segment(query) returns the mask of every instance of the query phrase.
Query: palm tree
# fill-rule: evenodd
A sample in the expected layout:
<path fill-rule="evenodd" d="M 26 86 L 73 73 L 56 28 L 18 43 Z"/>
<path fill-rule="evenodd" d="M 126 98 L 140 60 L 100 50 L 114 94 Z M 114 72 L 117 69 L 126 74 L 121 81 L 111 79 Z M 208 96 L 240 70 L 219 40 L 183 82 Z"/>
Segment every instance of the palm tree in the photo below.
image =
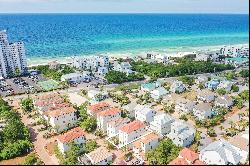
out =
<path fill-rule="evenodd" d="M 232 129 L 234 125 L 234 123 L 231 119 L 228 123 L 231 127 Z"/>

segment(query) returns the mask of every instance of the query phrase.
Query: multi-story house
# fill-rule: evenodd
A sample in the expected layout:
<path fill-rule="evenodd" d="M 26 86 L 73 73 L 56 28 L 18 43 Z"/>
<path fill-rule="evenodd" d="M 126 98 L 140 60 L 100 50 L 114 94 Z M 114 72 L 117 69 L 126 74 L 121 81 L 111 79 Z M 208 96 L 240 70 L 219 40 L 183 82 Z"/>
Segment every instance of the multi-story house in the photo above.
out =
<path fill-rule="evenodd" d="M 155 111 L 148 106 L 146 105 L 137 105 L 135 108 L 135 119 L 136 119 L 142 122 L 149 123 L 152 121 L 153 121 L 153 119 L 156 113 L 156 111 Z"/>
<path fill-rule="evenodd" d="M 171 85 L 170 90 L 172 93 L 181 93 L 185 91 L 186 89 L 186 88 L 182 81 L 176 81 Z"/>
<path fill-rule="evenodd" d="M 225 96 L 220 96 L 216 98 L 214 104 L 216 105 L 214 106 L 221 107 L 230 108 L 232 105 L 233 107 L 234 101 L 229 95 L 223 95 Z"/>
<path fill-rule="evenodd" d="M 142 136 L 146 131 L 146 126 L 143 122 L 136 120 L 132 122 L 131 122 L 126 125 L 123 126 L 119 131 L 119 147 L 122 147 L 127 145 L 131 143 Z"/>
<path fill-rule="evenodd" d="M 97 127 L 103 131 L 106 132 L 107 130 L 107 123 L 110 121 L 115 120 L 121 118 L 121 110 L 120 110 L 116 108 L 110 108 L 110 109 L 97 113 Z"/>
<path fill-rule="evenodd" d="M 170 115 L 163 113 L 165 114 L 159 114 L 154 117 L 154 121 L 150 122 L 150 129 L 154 130 L 157 133 L 162 136 L 163 136 L 170 133 L 171 131 L 171 124 L 175 121 L 174 118 L 173 119 Z"/>
<path fill-rule="evenodd" d="M 132 66 L 127 62 L 122 62 L 120 63 L 116 61 L 117 62 L 114 62 L 113 66 L 113 70 L 125 73 L 128 75 L 134 73 L 132 70 Z"/>
<path fill-rule="evenodd" d="M 96 114 L 100 112 L 104 111 L 110 108 L 110 104 L 109 104 L 105 102 L 101 102 L 96 104 L 95 104 L 88 107 L 87 112 L 89 115 L 96 117 Z"/>
<path fill-rule="evenodd" d="M 176 102 L 175 109 L 178 113 L 182 114 L 186 114 L 191 113 L 195 105 L 196 104 L 192 101 L 184 98 L 179 98 Z"/>
<path fill-rule="evenodd" d="M 203 120 L 204 119 L 212 116 L 213 114 L 213 109 L 210 103 L 201 103 L 197 104 L 193 109 L 193 113 L 195 117 L 196 116 L 199 120 Z"/>
<path fill-rule="evenodd" d="M 130 123 L 130 119 L 128 118 L 118 118 L 120 119 L 116 119 L 108 122 L 107 125 L 107 133 L 108 137 L 113 137 L 119 134 L 119 132 L 120 128 L 121 128 L 127 124 Z"/>
<path fill-rule="evenodd" d="M 61 152 L 63 154 L 68 151 L 70 147 L 69 148 L 69 144 L 73 142 L 74 143 L 79 146 L 80 150 L 82 150 L 83 146 L 86 141 L 85 132 L 79 127 L 75 127 L 77 128 L 74 128 L 70 130 L 65 133 L 60 135 L 57 137 L 57 141 L 59 149 Z"/>
<path fill-rule="evenodd" d="M 173 143 L 177 145 L 177 146 L 186 147 L 190 145 L 191 145 L 194 140 L 195 135 L 195 131 L 194 128 L 191 127 L 184 123 L 185 122 L 180 121 L 176 121 L 171 124 L 171 131 L 168 135 L 168 136 L 173 142 Z"/>
<path fill-rule="evenodd" d="M 215 100 L 215 93 L 208 90 L 202 90 L 198 92 L 197 95 L 197 100 L 200 102 L 208 102 L 209 103 Z"/>
<path fill-rule="evenodd" d="M 62 108 L 55 110 L 47 112 L 45 116 L 47 116 L 49 120 L 49 124 L 53 127 L 56 132 L 61 132 L 67 129 L 71 128 L 75 126 L 77 122 L 77 116 L 76 114 L 77 110 L 72 107 L 64 107 L 66 108 Z"/>

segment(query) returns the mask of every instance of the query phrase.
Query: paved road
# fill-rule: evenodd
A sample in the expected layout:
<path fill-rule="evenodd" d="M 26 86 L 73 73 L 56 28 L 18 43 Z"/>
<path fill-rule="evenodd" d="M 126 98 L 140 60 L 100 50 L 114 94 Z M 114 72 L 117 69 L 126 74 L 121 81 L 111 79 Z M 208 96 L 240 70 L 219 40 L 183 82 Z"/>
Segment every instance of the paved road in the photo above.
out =
<path fill-rule="evenodd" d="M 27 126 L 28 126 L 31 136 L 32 142 L 34 146 L 34 150 L 35 150 L 37 154 L 40 158 L 45 164 L 46 165 L 59 165 L 59 162 L 55 155 L 50 156 L 47 152 L 45 148 L 44 148 L 46 144 L 55 140 L 55 138 L 48 139 L 44 139 L 41 132 L 39 132 L 36 130 L 40 127 L 39 126 L 35 126 L 31 127 L 31 124 L 34 120 L 30 118 L 29 119 L 27 115 L 23 115 L 22 113 L 22 122 Z M 14 101 L 12 105 L 17 111 L 21 113 L 22 112 L 19 107 L 18 105 L 18 101 Z"/>

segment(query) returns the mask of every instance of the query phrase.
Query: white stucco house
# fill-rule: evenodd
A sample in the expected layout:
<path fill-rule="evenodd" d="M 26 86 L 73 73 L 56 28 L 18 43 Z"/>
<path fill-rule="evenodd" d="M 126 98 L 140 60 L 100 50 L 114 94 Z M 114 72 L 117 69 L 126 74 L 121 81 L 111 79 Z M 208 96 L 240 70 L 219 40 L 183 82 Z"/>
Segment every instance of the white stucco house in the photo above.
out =
<path fill-rule="evenodd" d="M 107 67 L 99 67 L 97 73 L 102 76 L 105 76 L 109 71 Z"/>
<path fill-rule="evenodd" d="M 230 108 L 232 105 L 233 107 L 234 101 L 230 96 L 226 95 L 222 96 L 220 96 L 216 98 L 214 104 L 216 105 L 214 106 L 221 107 Z"/>
<path fill-rule="evenodd" d="M 201 103 L 197 104 L 193 109 L 193 112 L 194 116 L 200 120 L 202 120 L 206 118 L 211 117 L 213 114 L 213 109 L 210 103 Z"/>
<path fill-rule="evenodd" d="M 135 156 L 140 159 L 143 160 L 144 160 L 145 156 L 145 153 L 149 151 L 149 150 L 153 150 L 159 145 L 160 141 L 160 136 L 158 136 L 158 135 L 154 133 L 150 133 L 150 134 L 144 136 L 138 140 L 134 142 L 133 141 L 132 147 L 133 145 L 133 151 Z"/>
<path fill-rule="evenodd" d="M 134 118 L 135 116 L 135 108 L 137 105 L 136 101 L 130 101 L 132 102 L 126 105 L 123 105 L 122 108 L 123 109 L 127 111 L 128 115 L 130 118 Z"/>
<path fill-rule="evenodd" d="M 89 90 L 87 94 L 88 97 L 92 100 L 97 102 L 105 99 L 108 98 L 108 92 L 106 91 L 93 90 Z"/>
<path fill-rule="evenodd" d="M 183 147 L 187 147 L 187 146 L 191 145 L 194 140 L 195 134 L 195 129 L 193 127 L 189 126 L 185 123 L 181 121 L 176 121 L 171 124 L 171 131 L 168 135 L 168 137 L 172 140 L 175 145 Z"/>
<path fill-rule="evenodd" d="M 130 62 L 122 62 L 120 63 L 116 61 L 117 62 L 114 62 L 113 66 L 113 70 L 125 73 L 128 75 L 134 73 L 132 70 L 132 66 L 128 63 Z"/>
<path fill-rule="evenodd" d="M 195 78 L 195 82 L 197 85 L 206 83 L 208 81 L 208 77 L 207 77 L 203 75 L 199 76 L 198 76 L 196 80 Z"/>
<path fill-rule="evenodd" d="M 96 117 L 96 114 L 103 111 L 107 110 L 107 109 L 111 108 L 110 104 L 109 104 L 105 102 L 100 102 L 95 104 L 94 104 L 88 107 L 87 109 L 87 113 L 92 116 Z"/>
<path fill-rule="evenodd" d="M 107 130 L 107 123 L 110 121 L 115 120 L 121 118 L 121 110 L 120 110 L 116 108 L 110 108 L 110 109 L 97 113 L 97 127 L 103 131 L 106 132 Z"/>
<path fill-rule="evenodd" d="M 177 81 L 173 82 L 173 83 L 170 88 L 170 91 L 173 93 L 181 93 L 185 91 L 186 89 L 186 88 L 182 81 Z"/>
<path fill-rule="evenodd" d="M 146 126 L 143 122 L 136 120 L 134 121 L 129 123 L 123 126 L 119 131 L 119 146 L 120 148 L 127 145 L 140 137 L 146 132 Z"/>
<path fill-rule="evenodd" d="M 203 149 L 201 151 L 199 157 L 199 159 L 208 165 L 238 165 L 242 159 L 243 157 L 239 150 L 228 142 L 224 140 L 221 140 L 213 142 Z"/>
<path fill-rule="evenodd" d="M 118 118 L 120 119 L 113 120 L 108 122 L 107 125 L 107 134 L 109 138 L 112 137 L 117 136 L 119 133 L 119 131 L 121 128 L 129 123 L 130 123 L 130 119 L 128 118 Z"/>
<path fill-rule="evenodd" d="M 85 81 L 89 82 L 90 78 L 91 79 L 89 75 L 85 74 L 77 73 L 72 73 L 68 74 L 61 76 L 61 81 L 65 81 L 75 83 L 80 83 Z"/>
<path fill-rule="evenodd" d="M 110 152 L 104 147 L 100 147 L 95 150 L 85 155 L 87 156 L 87 157 L 90 161 L 92 165 L 108 165 L 109 162 L 113 160 L 114 154 Z"/>
<path fill-rule="evenodd" d="M 75 126 L 77 122 L 77 116 L 76 114 L 77 110 L 72 107 L 64 107 L 59 109 L 47 112 L 45 116 L 47 116 L 49 120 L 48 119 L 49 124 L 53 127 L 56 132 L 62 132 L 62 131 Z"/>
<path fill-rule="evenodd" d="M 153 121 L 153 119 L 156 113 L 157 112 L 152 109 L 147 105 L 140 105 L 138 104 L 135 108 L 135 119 L 136 119 L 142 122 L 149 123 L 152 121 Z"/>
<path fill-rule="evenodd" d="M 209 103 L 215 100 L 215 93 L 209 90 L 205 89 L 200 91 L 197 93 L 197 100 L 200 102 L 208 102 Z"/>
<path fill-rule="evenodd" d="M 153 121 L 151 122 L 150 123 L 150 129 L 154 130 L 157 133 L 162 136 L 163 136 L 170 133 L 171 131 L 171 125 L 175 120 L 174 118 L 167 114 L 163 113 L 164 114 L 159 114 L 155 116 Z"/>
<path fill-rule="evenodd" d="M 233 82 L 226 80 L 222 80 L 224 81 L 221 81 L 217 88 L 220 89 L 224 89 L 228 92 L 232 90 L 231 89 L 233 84 Z"/>
<path fill-rule="evenodd" d="M 151 97 L 156 101 L 157 101 L 163 97 L 164 95 L 168 94 L 168 92 L 164 87 L 160 87 L 150 92 Z"/>
<path fill-rule="evenodd" d="M 70 130 L 65 133 L 58 136 L 57 139 L 58 147 L 61 153 L 63 154 L 67 151 L 68 151 L 70 147 L 69 148 L 69 143 L 73 142 L 74 143 L 80 147 L 81 148 L 83 148 L 83 146 L 86 141 L 85 132 L 79 127 L 75 127 L 77 128 L 74 128 Z"/>
<path fill-rule="evenodd" d="M 175 111 L 176 111 L 180 114 L 186 114 L 191 113 L 195 105 L 195 102 L 192 101 L 184 98 L 181 98 L 177 99 L 175 106 Z"/>

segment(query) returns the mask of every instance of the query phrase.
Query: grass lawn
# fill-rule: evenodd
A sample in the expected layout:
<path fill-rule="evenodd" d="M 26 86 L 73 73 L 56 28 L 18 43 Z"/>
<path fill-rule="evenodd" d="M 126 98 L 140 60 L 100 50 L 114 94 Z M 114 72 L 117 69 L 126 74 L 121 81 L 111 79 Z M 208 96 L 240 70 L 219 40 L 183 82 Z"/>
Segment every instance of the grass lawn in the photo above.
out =
<path fill-rule="evenodd" d="M 48 91 L 56 89 L 60 88 L 59 87 L 59 83 L 57 81 L 50 79 L 51 80 L 43 81 L 38 82 L 38 84 L 43 90 Z"/>

